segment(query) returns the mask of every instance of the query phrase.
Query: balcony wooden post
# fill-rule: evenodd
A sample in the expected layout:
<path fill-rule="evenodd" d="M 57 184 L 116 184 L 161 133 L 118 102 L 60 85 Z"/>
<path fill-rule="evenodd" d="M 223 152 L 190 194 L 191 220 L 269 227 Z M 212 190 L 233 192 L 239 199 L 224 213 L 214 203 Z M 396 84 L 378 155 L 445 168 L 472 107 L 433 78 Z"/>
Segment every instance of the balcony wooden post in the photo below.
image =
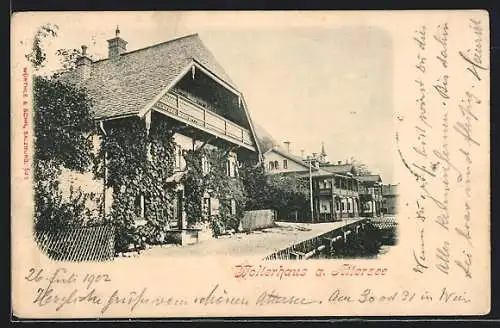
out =
<path fill-rule="evenodd" d="M 179 115 L 179 111 L 180 105 L 179 95 L 176 94 L 175 96 L 176 98 L 176 114 Z"/>
<path fill-rule="evenodd" d="M 206 127 L 206 109 L 203 109 L 203 126 Z"/>

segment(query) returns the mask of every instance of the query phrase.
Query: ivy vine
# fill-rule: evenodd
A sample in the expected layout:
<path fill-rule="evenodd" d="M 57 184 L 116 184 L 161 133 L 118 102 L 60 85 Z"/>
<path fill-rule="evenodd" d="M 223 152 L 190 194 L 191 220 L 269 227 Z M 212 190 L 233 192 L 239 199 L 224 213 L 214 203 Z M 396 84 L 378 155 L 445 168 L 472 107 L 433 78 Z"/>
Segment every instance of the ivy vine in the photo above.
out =
<path fill-rule="evenodd" d="M 244 211 L 247 198 L 244 185 L 239 177 L 230 177 L 227 173 L 226 163 L 229 152 L 223 149 L 207 149 L 202 147 L 195 150 L 190 150 L 186 152 L 184 156 L 187 164 L 187 172 L 182 180 L 186 200 L 185 204 L 185 208 L 188 224 L 192 226 L 203 221 L 209 221 L 214 235 L 217 236 L 230 229 L 237 231 Z M 203 197 L 206 192 L 213 198 L 219 199 L 220 206 L 218 214 L 209 217 L 203 211 Z M 236 208 L 236 213 L 232 214 L 231 200 L 234 201 Z M 209 169 L 204 173 L 202 162 L 206 161 Z"/>
<path fill-rule="evenodd" d="M 141 248 L 147 242 L 151 243 L 162 242 L 164 238 L 164 232 L 169 229 L 168 223 L 172 213 L 171 207 L 173 196 L 173 188 L 168 187 L 168 178 L 173 174 L 175 145 L 173 135 L 166 122 L 158 117 L 153 123 L 148 134 L 145 122 L 139 118 L 115 121 L 106 127 L 106 133 L 100 152 L 101 165 L 96 166 L 96 174 L 102 176 L 105 168 L 102 164 L 106 157 L 106 166 L 108 171 L 107 186 L 113 187 L 113 201 L 111 211 L 112 222 L 114 223 L 116 232 L 115 247 L 117 251 L 126 251 L 131 244 Z M 141 196 L 144 201 L 144 217 L 147 225 L 140 230 L 137 226 L 137 220 L 142 219 L 140 211 L 140 202 Z"/>

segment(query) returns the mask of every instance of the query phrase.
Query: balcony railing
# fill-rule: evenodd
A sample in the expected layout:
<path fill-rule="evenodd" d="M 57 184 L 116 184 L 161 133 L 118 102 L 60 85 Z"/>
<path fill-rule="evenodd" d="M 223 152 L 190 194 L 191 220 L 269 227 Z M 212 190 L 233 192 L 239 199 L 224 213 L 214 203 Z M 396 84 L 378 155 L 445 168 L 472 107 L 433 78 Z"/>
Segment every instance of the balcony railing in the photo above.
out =
<path fill-rule="evenodd" d="M 358 192 L 353 190 L 344 189 L 334 188 L 333 192 L 338 195 L 343 196 L 358 196 Z"/>
<path fill-rule="evenodd" d="M 320 188 L 316 189 L 316 194 L 322 196 L 329 195 L 348 196 L 358 196 L 358 192 L 353 190 L 343 189 L 338 188 L 334 187 L 335 188 Z"/>
<path fill-rule="evenodd" d="M 242 144 L 255 151 L 250 131 L 242 127 L 215 113 L 196 104 L 190 100 L 173 92 L 169 92 L 161 98 L 155 106 L 165 111 L 194 125 L 226 137 L 226 139 Z"/>

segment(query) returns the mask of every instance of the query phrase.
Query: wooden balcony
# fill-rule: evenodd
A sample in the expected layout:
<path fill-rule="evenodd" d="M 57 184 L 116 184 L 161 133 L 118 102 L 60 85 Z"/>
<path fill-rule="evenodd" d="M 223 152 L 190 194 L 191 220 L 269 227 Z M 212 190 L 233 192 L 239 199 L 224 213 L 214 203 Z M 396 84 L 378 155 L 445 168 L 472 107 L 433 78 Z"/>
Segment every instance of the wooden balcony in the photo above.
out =
<path fill-rule="evenodd" d="M 358 197 L 358 192 L 356 191 L 344 189 L 336 188 L 322 188 L 320 189 L 316 189 L 315 192 L 316 195 L 325 196 L 334 195 L 338 196 L 351 197 Z"/>
<path fill-rule="evenodd" d="M 334 194 L 341 196 L 352 197 L 356 197 L 358 196 L 358 192 L 356 191 L 346 189 L 334 188 L 333 190 Z"/>
<path fill-rule="evenodd" d="M 328 196 L 332 195 L 332 188 L 323 188 L 321 189 L 317 189 L 317 195 L 324 196 Z"/>
<path fill-rule="evenodd" d="M 162 113 L 175 119 L 211 134 L 253 151 L 256 151 L 251 135 L 250 131 L 227 119 L 201 106 L 182 96 L 172 92 L 169 92 L 164 96 L 154 105 L 155 109 Z"/>

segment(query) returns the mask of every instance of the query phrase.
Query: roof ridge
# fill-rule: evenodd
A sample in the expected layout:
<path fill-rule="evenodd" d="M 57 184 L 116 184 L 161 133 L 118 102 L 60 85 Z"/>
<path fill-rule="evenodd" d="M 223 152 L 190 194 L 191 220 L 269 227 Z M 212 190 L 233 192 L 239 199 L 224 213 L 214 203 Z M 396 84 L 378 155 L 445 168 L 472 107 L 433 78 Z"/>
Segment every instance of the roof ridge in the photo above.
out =
<path fill-rule="evenodd" d="M 278 147 L 273 147 L 266 151 L 266 153 L 267 153 L 271 151 L 275 151 L 277 152 L 284 157 L 286 157 L 304 166 L 304 167 L 308 167 L 307 166 L 303 161 L 303 159 L 298 156 L 284 150 Z"/>
<path fill-rule="evenodd" d="M 174 42 L 193 37 L 198 37 L 199 39 L 199 34 L 197 33 L 191 33 L 193 34 L 186 35 L 172 39 L 171 39 L 154 44 L 141 48 L 125 52 L 121 54 L 121 56 L 125 56 L 133 53 L 148 49 L 150 49 L 155 47 L 162 46 L 169 43 Z M 93 63 L 101 62 L 109 60 L 109 56 L 108 58 L 105 58 L 97 60 L 92 62 Z"/>

